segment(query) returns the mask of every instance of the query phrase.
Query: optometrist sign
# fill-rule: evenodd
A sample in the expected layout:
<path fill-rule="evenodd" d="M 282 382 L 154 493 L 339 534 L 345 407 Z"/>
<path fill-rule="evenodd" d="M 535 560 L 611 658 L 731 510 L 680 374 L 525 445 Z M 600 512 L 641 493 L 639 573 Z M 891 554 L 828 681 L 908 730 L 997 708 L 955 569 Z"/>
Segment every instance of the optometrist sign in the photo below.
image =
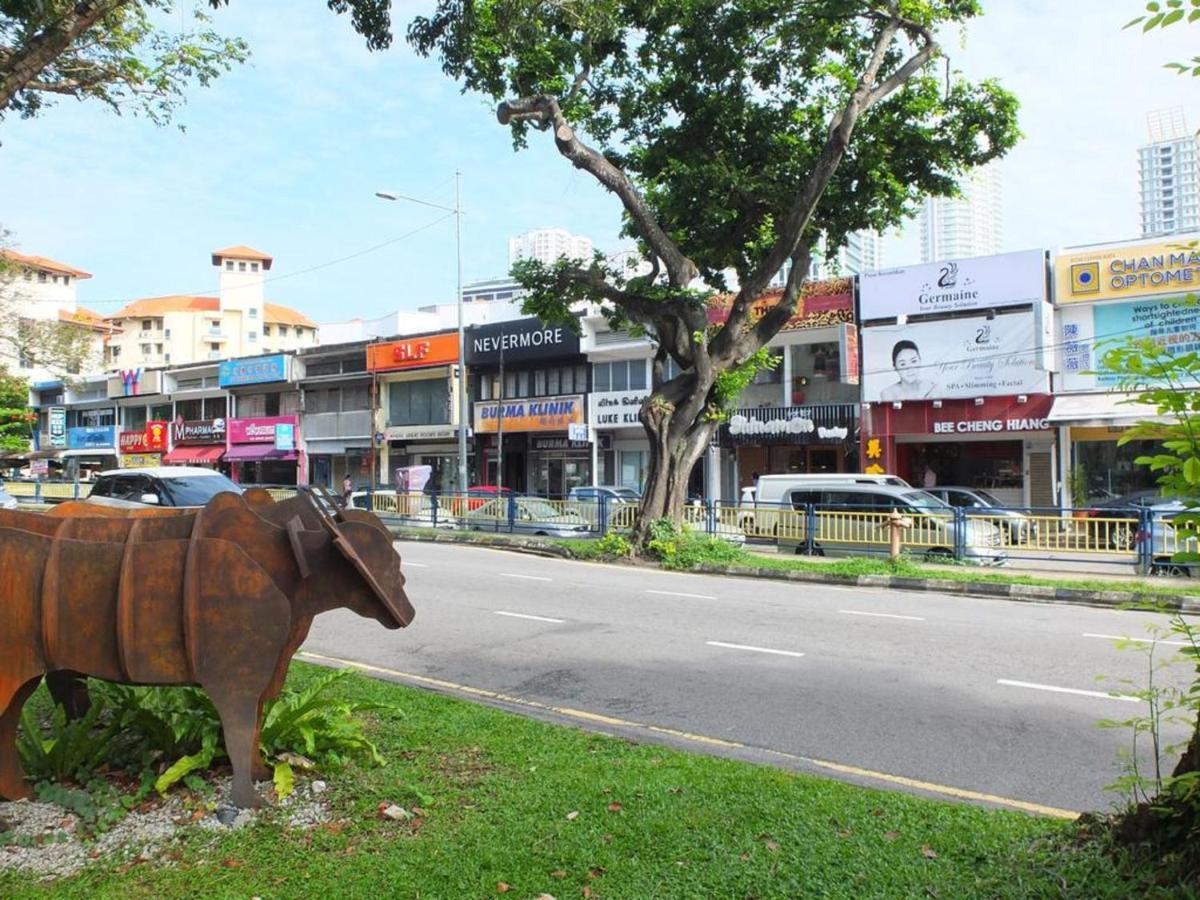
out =
<path fill-rule="evenodd" d="M 1183 239 L 1171 241 L 1120 245 L 1076 250 L 1055 257 L 1055 302 L 1060 305 L 1101 300 L 1188 293 L 1200 290 L 1200 248 Z"/>
<path fill-rule="evenodd" d="M 1045 254 L 1041 249 L 1001 254 L 890 269 L 859 275 L 860 316 L 862 320 L 999 308 L 1043 302 L 1046 296 Z"/>
<path fill-rule="evenodd" d="M 892 402 L 1041 393 L 1048 391 L 1048 373 L 1038 367 L 1038 333 L 1032 312 L 988 317 L 982 316 L 863 329 L 863 400 L 867 402 Z"/>

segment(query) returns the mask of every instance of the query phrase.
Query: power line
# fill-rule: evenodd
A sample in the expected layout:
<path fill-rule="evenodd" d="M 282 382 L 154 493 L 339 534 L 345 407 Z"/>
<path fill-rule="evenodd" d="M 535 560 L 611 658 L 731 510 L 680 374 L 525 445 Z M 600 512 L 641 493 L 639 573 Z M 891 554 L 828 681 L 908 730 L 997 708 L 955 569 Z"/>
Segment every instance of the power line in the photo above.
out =
<path fill-rule="evenodd" d="M 276 282 L 317 271 L 367 255 L 407 239 L 432 228 L 453 217 L 455 213 L 449 213 L 426 224 L 380 243 L 341 257 L 330 260 L 302 269 L 266 277 L 261 280 L 263 284 Z M 91 301 L 81 304 L 87 307 L 109 305 L 126 305 L 139 299 L 146 298 L 131 298 Z M 207 292 L 213 292 L 213 288 L 208 287 L 197 291 L 178 291 L 158 296 L 192 296 Z"/>

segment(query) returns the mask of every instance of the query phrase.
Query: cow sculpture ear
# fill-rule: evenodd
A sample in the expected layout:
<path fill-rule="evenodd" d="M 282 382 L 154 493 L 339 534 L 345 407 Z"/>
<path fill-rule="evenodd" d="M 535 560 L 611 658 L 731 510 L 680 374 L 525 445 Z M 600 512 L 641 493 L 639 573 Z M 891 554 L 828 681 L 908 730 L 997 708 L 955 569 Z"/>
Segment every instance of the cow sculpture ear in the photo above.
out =
<path fill-rule="evenodd" d="M 286 530 L 301 578 L 307 579 L 310 575 L 311 571 L 303 544 L 302 535 L 305 529 L 299 516 L 293 516 L 286 524 Z"/>

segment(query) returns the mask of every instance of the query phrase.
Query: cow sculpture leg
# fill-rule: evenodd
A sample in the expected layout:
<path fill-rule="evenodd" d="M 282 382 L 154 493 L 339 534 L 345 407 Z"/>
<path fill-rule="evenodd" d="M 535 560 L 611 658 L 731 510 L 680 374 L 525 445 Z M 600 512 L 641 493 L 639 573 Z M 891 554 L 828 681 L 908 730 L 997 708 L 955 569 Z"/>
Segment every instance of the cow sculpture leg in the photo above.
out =
<path fill-rule="evenodd" d="M 33 799 L 33 790 L 25 779 L 16 745 L 16 732 L 22 708 L 41 680 L 40 674 L 22 683 L 0 682 L 0 798 L 11 800 Z"/>
<path fill-rule="evenodd" d="M 79 719 L 86 715 L 91 706 L 86 677 L 79 673 L 68 670 L 58 670 L 47 673 L 46 678 L 47 687 L 54 701 L 62 707 L 68 720 Z"/>
<path fill-rule="evenodd" d="M 261 800 L 254 787 L 253 778 L 266 774 L 267 768 L 261 757 L 259 745 L 261 694 L 241 686 L 221 685 L 206 689 L 218 712 L 222 723 L 225 746 L 233 768 L 232 805 L 241 808 L 259 808 Z"/>

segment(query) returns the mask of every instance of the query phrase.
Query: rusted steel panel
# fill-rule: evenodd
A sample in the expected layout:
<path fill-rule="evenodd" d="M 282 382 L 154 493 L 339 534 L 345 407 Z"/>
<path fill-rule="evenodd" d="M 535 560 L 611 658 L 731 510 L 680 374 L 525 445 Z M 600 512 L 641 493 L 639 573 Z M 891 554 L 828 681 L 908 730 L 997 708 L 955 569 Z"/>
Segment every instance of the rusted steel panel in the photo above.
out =
<path fill-rule="evenodd" d="M 408 625 L 414 614 L 405 592 L 400 560 L 388 531 L 369 512 L 338 513 L 328 493 L 306 492 L 277 505 L 265 492 L 217 495 L 202 511 L 128 510 L 65 503 L 52 515 L 0 513 L 0 798 L 29 797 L 15 749 L 15 731 L 21 705 L 43 675 L 51 675 L 52 693 L 78 713 L 87 693 L 73 673 L 139 684 L 198 684 L 209 694 L 220 714 L 234 771 L 233 801 L 239 805 L 257 805 L 250 776 L 263 770 L 257 747 L 261 704 L 280 690 L 292 655 L 306 637 L 314 615 L 333 608 L 348 608 L 393 629 Z"/>

